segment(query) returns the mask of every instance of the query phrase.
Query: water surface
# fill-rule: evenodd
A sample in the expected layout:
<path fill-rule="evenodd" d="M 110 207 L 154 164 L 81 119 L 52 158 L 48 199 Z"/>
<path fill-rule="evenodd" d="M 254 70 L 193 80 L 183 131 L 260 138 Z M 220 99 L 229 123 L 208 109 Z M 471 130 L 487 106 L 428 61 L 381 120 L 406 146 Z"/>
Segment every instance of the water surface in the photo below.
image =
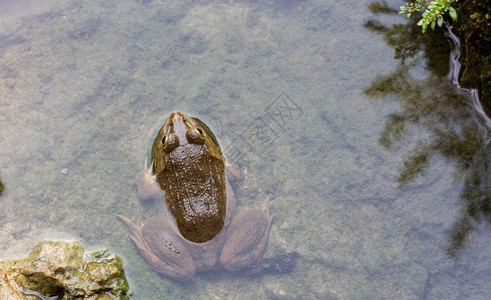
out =
<path fill-rule="evenodd" d="M 6 189 L 0 200 L 0 257 L 9 257 L 29 250 L 39 239 L 76 239 L 88 247 L 108 247 L 124 256 L 134 299 L 189 298 L 218 299 L 349 299 L 372 298 L 485 299 L 491 292 L 491 244 L 489 204 L 491 186 L 489 133 L 465 98 L 445 76 L 449 72 L 450 44 L 435 32 L 420 40 L 416 27 L 398 15 L 376 14 L 367 8 L 372 1 L 207 1 L 198 3 L 178 1 L 51 1 L 33 1 L 23 9 L 10 2 L 0 2 L 0 25 L 0 174 Z M 206 122 L 217 135 L 229 160 L 239 163 L 246 171 L 246 180 L 235 189 L 239 208 L 260 207 L 265 197 L 271 195 L 274 220 L 265 257 L 296 250 L 301 256 L 292 274 L 248 278 L 241 274 L 210 272 L 196 275 L 190 282 L 180 283 L 155 274 L 144 262 L 114 214 L 122 214 L 137 222 L 159 213 L 155 205 L 140 203 L 136 196 L 136 179 L 158 128 L 170 112 L 181 110 Z M 398 8 L 402 1 L 388 1 L 391 7 Z M 409 24 L 407 28 L 391 27 L 397 23 Z"/>

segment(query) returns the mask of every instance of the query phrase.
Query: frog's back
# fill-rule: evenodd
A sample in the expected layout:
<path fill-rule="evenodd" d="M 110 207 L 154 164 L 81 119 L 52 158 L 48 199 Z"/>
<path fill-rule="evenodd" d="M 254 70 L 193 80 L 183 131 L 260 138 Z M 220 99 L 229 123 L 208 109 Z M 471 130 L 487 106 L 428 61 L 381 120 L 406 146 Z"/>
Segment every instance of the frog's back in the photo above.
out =
<path fill-rule="evenodd" d="M 178 112 L 174 112 L 167 118 L 154 141 L 152 149 L 153 168 L 157 177 L 157 181 L 165 192 L 165 201 L 176 222 L 181 235 L 190 242 L 202 243 L 213 239 L 224 227 L 226 212 L 226 196 L 225 161 L 218 142 L 208 126 L 199 120 Z"/>
<path fill-rule="evenodd" d="M 176 221 L 179 230 L 183 237 L 191 242 L 202 243 L 212 239 L 223 229 L 226 212 L 226 198 L 225 165 L 223 157 L 216 157 L 209 155 L 200 148 L 193 145 L 189 145 L 174 150 L 172 155 L 164 170 L 157 175 L 157 179 L 165 191 L 165 200 Z"/>

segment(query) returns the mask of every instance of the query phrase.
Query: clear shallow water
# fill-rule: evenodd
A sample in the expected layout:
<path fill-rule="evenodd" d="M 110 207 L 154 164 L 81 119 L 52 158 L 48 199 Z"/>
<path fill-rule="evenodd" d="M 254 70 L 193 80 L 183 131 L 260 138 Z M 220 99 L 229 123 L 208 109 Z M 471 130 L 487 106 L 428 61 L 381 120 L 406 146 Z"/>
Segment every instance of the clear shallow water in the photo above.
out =
<path fill-rule="evenodd" d="M 378 20 L 387 26 L 404 21 L 397 15 L 375 15 L 367 8 L 370 1 L 289 1 L 285 3 L 222 2 L 188 3 L 161 1 L 105 1 L 98 3 L 53 0 L 34 2 L 24 12 L 12 5 L 0 18 L 0 175 L 7 189 L 0 199 L 0 256 L 7 257 L 29 249 L 41 238 L 71 238 L 91 247 L 108 247 L 124 256 L 135 299 L 164 298 L 372 298 L 485 299 L 491 292 L 491 240 L 488 211 L 482 204 L 490 197 L 489 142 L 485 128 L 473 116 L 472 109 L 445 78 L 448 71 L 448 43 L 433 36 L 417 41 L 415 55 L 404 60 L 394 59 L 394 47 L 368 25 Z M 265 257 L 296 250 L 301 256 L 295 271 L 289 275 L 252 278 L 221 272 L 199 274 L 189 283 L 179 283 L 154 274 L 139 256 L 115 214 L 122 214 L 136 221 L 157 214 L 157 208 L 137 201 L 135 178 L 149 152 L 153 136 L 165 117 L 177 109 L 204 120 L 215 131 L 229 159 L 238 161 L 248 173 L 245 181 L 237 188 L 238 208 L 260 207 L 265 196 L 271 195 L 274 220 Z M 410 27 L 401 36 L 413 37 Z M 389 2 L 396 9 L 401 1 Z"/>

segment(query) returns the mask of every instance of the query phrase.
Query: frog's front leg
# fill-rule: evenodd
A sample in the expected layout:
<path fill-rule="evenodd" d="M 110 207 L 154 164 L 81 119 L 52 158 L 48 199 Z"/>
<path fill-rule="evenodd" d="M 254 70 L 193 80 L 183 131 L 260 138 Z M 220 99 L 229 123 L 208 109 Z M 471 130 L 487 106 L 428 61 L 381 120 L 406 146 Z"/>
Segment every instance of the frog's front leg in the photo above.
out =
<path fill-rule="evenodd" d="M 144 259 L 154 271 L 177 280 L 185 281 L 190 279 L 194 276 L 196 268 L 193 259 L 178 236 L 175 234 L 170 222 L 164 219 L 158 218 L 149 219 L 141 229 L 128 219 L 118 214 L 119 219 L 124 222 L 131 232 L 130 237 L 136 245 Z"/>
<path fill-rule="evenodd" d="M 156 180 L 155 176 L 153 173 L 153 160 L 149 168 L 147 163 L 147 159 L 146 157 L 143 170 L 139 174 L 137 180 L 137 185 L 138 197 L 140 201 L 159 200 L 163 199 L 163 192 L 160 187 Z"/>
<path fill-rule="evenodd" d="M 265 200 L 262 211 L 252 209 L 248 209 L 240 213 L 232 219 L 231 223 L 227 230 L 227 239 L 222 250 L 220 258 L 220 262 L 223 267 L 230 271 L 236 271 L 244 267 L 251 262 L 261 257 L 266 245 L 273 216 L 269 216 L 269 198 Z"/>
<path fill-rule="evenodd" d="M 234 182 L 234 183 L 238 182 L 243 181 L 245 177 L 245 173 L 238 165 L 233 163 L 227 162 L 225 171 L 226 177 L 230 182 Z"/>

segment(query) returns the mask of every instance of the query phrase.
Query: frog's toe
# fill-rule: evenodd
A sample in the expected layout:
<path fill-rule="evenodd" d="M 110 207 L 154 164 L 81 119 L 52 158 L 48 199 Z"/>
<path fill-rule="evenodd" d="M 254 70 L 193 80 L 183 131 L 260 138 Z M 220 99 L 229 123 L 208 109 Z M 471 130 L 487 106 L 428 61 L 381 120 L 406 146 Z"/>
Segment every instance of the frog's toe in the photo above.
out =
<path fill-rule="evenodd" d="M 271 196 L 269 194 L 265 199 L 263 203 L 262 209 L 262 213 L 265 214 L 268 218 L 270 215 L 270 210 L 269 212 L 270 204 L 270 200 Z"/>
<path fill-rule="evenodd" d="M 130 237 L 137 245 L 137 241 L 140 245 L 141 244 L 143 243 L 143 239 L 141 231 L 139 227 L 135 225 L 132 221 L 125 217 L 121 215 L 117 215 L 117 219 L 118 218 L 126 225 L 130 232 Z"/>

